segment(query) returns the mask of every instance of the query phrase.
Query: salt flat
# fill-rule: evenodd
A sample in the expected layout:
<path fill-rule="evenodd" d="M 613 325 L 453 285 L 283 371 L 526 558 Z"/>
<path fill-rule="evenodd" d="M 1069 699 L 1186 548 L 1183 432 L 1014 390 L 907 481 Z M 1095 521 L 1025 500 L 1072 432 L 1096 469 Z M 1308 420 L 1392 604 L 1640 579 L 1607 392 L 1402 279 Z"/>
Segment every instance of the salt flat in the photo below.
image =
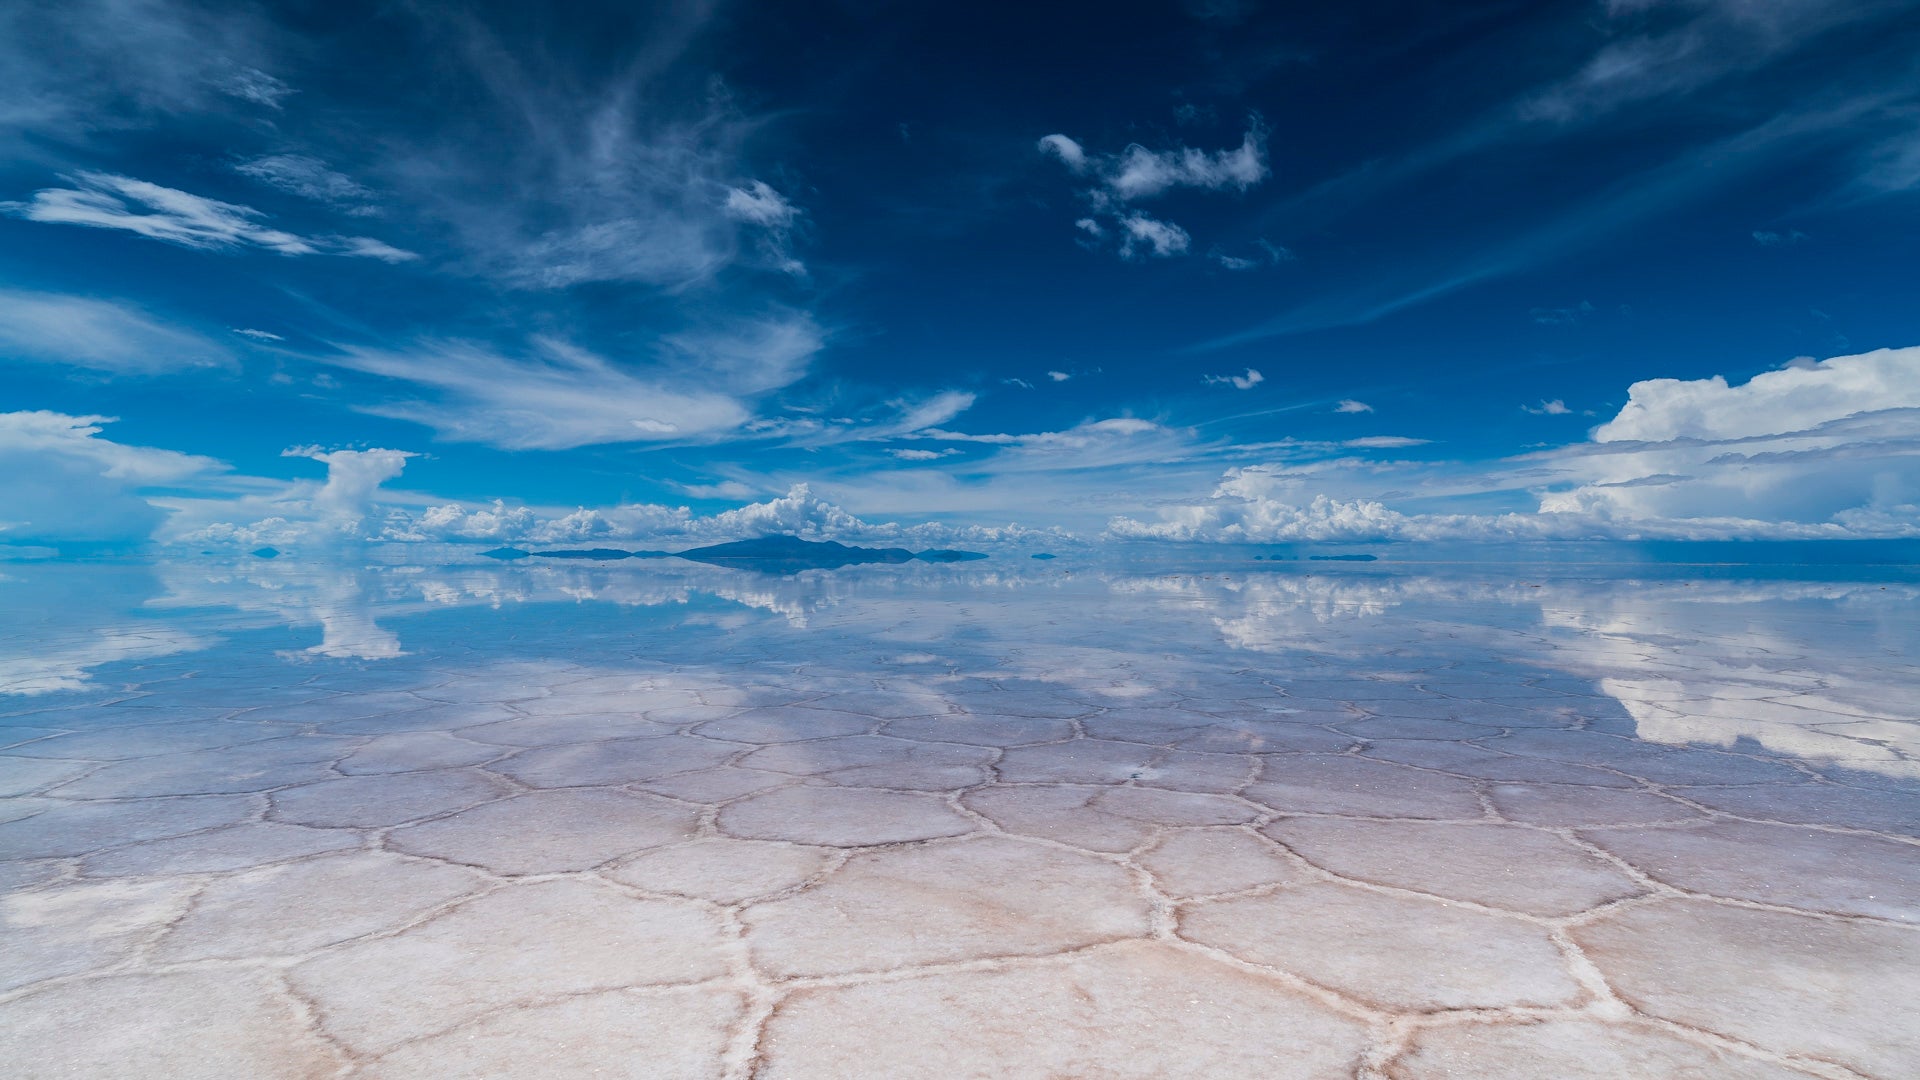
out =
<path fill-rule="evenodd" d="M 16 1077 L 1752 1077 L 1904 1077 L 1920 1074 L 1920 596 L 1912 581 L 1674 572 L 1352 568 L 1118 569 L 1060 560 L 769 576 L 716 567 L 255 563 L 7 567 L 0 596 L 0 1058 Z"/>

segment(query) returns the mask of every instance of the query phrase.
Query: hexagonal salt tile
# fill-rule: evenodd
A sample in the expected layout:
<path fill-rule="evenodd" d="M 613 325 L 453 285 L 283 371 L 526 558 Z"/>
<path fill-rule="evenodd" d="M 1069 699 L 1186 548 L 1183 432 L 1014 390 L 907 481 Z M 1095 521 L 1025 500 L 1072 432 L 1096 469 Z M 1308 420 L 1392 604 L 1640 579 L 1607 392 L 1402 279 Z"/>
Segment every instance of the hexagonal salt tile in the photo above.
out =
<path fill-rule="evenodd" d="M 436 820 L 396 829 L 388 841 L 397 850 L 487 868 L 503 874 L 535 874 L 583 870 L 643 849 L 674 843 L 691 837 L 698 815 L 691 806 L 648 795 L 609 791 L 554 791 L 532 793 L 486 804 Z"/>
<path fill-rule="evenodd" d="M 889 969 L 907 965 L 1002 956 L 1039 955 L 1148 933 L 1148 903 L 1125 868 L 1100 859 L 1035 844 L 991 837 L 858 854 L 820 884 L 798 895 L 749 907 L 742 916 L 757 965 L 777 975 L 814 975 Z"/>
<path fill-rule="evenodd" d="M 1335 884 L 1308 884 L 1258 896 L 1196 903 L 1181 909 L 1179 935 L 1223 950 L 1246 961 L 1281 969 L 1387 1009 L 1423 1010 L 1571 1005 L 1584 996 L 1545 928 L 1514 918 L 1478 912 L 1439 901 L 1387 895 Z"/>
<path fill-rule="evenodd" d="M 380 1053 L 411 1039 L 440 1032 L 504 1006 L 541 1004 L 559 997 L 632 986 L 680 984 L 718 977 L 727 971 L 719 926 L 691 902 L 634 899 L 609 887 L 576 880 L 557 880 L 500 889 L 399 935 L 353 943 L 328 952 L 290 970 L 293 985 L 316 1003 L 328 1031 L 360 1053 Z"/>

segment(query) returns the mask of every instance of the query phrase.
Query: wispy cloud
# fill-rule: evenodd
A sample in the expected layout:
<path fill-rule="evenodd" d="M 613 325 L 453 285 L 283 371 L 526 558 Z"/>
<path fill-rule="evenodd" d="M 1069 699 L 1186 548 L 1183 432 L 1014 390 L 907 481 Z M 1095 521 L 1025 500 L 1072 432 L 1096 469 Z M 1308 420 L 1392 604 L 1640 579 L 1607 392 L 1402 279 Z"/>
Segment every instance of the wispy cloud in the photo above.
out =
<path fill-rule="evenodd" d="M 403 351 L 353 348 L 320 359 L 337 366 L 435 391 L 435 399 L 360 405 L 363 412 L 422 423 L 449 440 L 482 443 L 509 449 L 558 449 L 621 442 L 696 441 L 738 428 L 752 415 L 738 397 L 715 390 L 674 384 L 632 372 L 590 352 L 554 339 L 535 339 L 533 356 L 509 357 L 480 346 L 456 342 L 426 343 Z"/>
<path fill-rule="evenodd" d="M 198 333 L 168 324 L 132 305 L 106 300 L 49 293 L 0 289 L 0 347 L 13 359 L 30 362 L 58 363 L 119 374 L 153 374 L 199 368 L 233 366 L 232 352 Z"/>
<path fill-rule="evenodd" d="M 68 178 L 75 187 L 40 189 L 28 201 L 0 203 L 0 210 L 30 221 L 119 230 L 194 249 L 207 250 L 258 248 L 286 255 L 339 254 L 402 263 L 418 256 L 366 237 L 308 237 L 267 226 L 264 214 L 250 207 L 215 200 L 125 176 L 84 171 Z"/>
<path fill-rule="evenodd" d="M 1617 235 L 1622 229 L 1696 200 L 1763 162 L 1776 159 L 1788 150 L 1821 139 L 1885 103 L 1878 99 L 1858 99 L 1829 108 L 1813 108 L 1779 115 L 1731 136 L 1688 149 L 1662 163 L 1620 181 L 1586 202 L 1564 208 L 1545 222 L 1498 239 L 1478 251 L 1447 258 L 1442 265 L 1415 266 L 1303 304 L 1245 330 L 1197 343 L 1188 351 L 1203 352 L 1317 330 L 1366 324 L 1487 281 L 1511 275 Z"/>
<path fill-rule="evenodd" d="M 281 153 L 250 158 L 233 165 L 236 172 L 303 198 L 340 207 L 359 215 L 370 215 L 379 212 L 372 204 L 374 193 L 361 183 L 328 167 L 324 161 L 308 155 L 295 153 Z"/>
<path fill-rule="evenodd" d="M 1344 414 L 1371 413 L 1375 410 L 1371 405 L 1354 399 L 1341 399 L 1333 411 Z"/>
<path fill-rule="evenodd" d="M 1522 410 L 1537 415 L 1567 415 L 1573 412 L 1561 399 L 1542 400 L 1538 405 L 1521 405 Z"/>

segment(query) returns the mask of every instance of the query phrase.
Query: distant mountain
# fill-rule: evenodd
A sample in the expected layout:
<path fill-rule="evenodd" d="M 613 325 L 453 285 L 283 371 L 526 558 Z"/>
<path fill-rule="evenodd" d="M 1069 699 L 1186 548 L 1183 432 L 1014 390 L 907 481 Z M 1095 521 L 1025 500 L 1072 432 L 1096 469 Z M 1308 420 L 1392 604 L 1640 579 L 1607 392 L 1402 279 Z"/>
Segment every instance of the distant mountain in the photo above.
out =
<path fill-rule="evenodd" d="M 1030 558 L 1037 560 L 1051 560 L 1057 557 L 1055 554 L 1048 552 L 1039 552 L 1031 555 Z"/>
<path fill-rule="evenodd" d="M 1340 555 L 1316 555 L 1310 556 L 1310 561 L 1372 562 L 1377 561 L 1378 557 L 1372 554 L 1344 554 Z"/>
<path fill-rule="evenodd" d="M 480 553 L 485 557 L 506 561 L 528 558 L 532 553 L 524 550 L 511 547 L 502 547 Z"/>
<path fill-rule="evenodd" d="M 660 551 L 630 551 L 608 548 L 593 548 L 591 549 L 560 549 L 531 553 L 539 557 L 569 559 L 607 561 L 631 558 L 659 558 L 668 557 L 671 553 Z"/>
<path fill-rule="evenodd" d="M 699 562 L 780 573 L 809 569 L 829 569 L 861 564 L 895 564 L 913 561 L 949 562 L 987 558 L 985 554 L 947 549 L 933 549 L 919 553 L 903 548 L 866 548 L 849 546 L 833 541 L 809 541 L 797 537 L 780 535 L 714 545 L 680 552 L 679 557 Z"/>
<path fill-rule="evenodd" d="M 981 560 L 990 557 L 984 553 L 953 549 L 929 549 L 916 553 L 915 558 L 921 561 L 943 563 Z"/>

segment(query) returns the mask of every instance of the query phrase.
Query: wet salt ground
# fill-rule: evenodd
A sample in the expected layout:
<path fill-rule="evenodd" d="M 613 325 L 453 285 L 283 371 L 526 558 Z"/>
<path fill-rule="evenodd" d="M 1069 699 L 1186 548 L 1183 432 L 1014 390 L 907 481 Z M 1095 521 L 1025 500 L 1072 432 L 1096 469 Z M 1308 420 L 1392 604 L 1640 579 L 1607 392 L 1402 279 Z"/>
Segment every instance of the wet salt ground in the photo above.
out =
<path fill-rule="evenodd" d="M 261 565 L 7 568 L 0 586 L 0 953 L 0 1058 L 14 1076 L 1257 1077 L 1903 1077 L 1920 1073 L 1920 604 L 1911 582 L 1264 572 L 1208 575 L 975 566 L 773 578 L 720 569 Z"/>

